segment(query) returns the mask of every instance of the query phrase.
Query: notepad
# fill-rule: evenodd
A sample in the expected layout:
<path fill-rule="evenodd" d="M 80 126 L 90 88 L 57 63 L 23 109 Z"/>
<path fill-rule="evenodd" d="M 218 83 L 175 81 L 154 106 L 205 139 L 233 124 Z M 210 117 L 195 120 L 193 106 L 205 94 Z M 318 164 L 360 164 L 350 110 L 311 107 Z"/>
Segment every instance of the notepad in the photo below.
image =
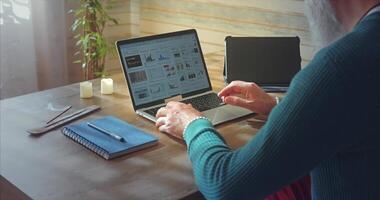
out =
<path fill-rule="evenodd" d="M 96 153 L 102 157 L 107 160 L 114 158 L 136 151 L 149 147 L 158 143 L 158 138 L 124 121 L 112 116 L 107 116 L 102 118 L 84 122 L 77 124 L 66 126 L 62 129 L 62 133 L 66 136 Z M 125 142 L 119 141 L 91 127 L 86 124 L 89 122 L 103 129 L 107 130 L 124 138 Z"/>

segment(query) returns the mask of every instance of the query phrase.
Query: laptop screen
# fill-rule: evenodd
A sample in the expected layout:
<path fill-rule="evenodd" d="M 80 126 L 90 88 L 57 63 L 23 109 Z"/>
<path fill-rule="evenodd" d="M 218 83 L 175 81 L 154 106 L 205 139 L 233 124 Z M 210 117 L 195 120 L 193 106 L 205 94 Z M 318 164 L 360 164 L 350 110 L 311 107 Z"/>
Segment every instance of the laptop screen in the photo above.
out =
<path fill-rule="evenodd" d="M 187 30 L 178 32 L 120 41 L 116 42 L 122 63 L 125 76 L 134 105 L 135 109 L 149 106 L 161 103 L 167 98 L 181 94 L 185 96 L 189 94 L 211 90 L 211 87 L 197 35 L 195 30 Z"/>

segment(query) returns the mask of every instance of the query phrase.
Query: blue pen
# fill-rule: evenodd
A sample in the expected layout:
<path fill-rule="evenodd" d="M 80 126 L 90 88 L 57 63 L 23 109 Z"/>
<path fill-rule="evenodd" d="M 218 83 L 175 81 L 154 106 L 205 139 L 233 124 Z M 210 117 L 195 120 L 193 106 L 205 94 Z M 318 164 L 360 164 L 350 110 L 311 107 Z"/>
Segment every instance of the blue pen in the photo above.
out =
<path fill-rule="evenodd" d="M 106 135 L 107 135 L 121 142 L 126 142 L 126 140 L 122 137 L 116 134 L 106 130 L 95 125 L 89 122 L 87 122 L 87 125 L 90 126 L 90 127 L 95 129 Z"/>

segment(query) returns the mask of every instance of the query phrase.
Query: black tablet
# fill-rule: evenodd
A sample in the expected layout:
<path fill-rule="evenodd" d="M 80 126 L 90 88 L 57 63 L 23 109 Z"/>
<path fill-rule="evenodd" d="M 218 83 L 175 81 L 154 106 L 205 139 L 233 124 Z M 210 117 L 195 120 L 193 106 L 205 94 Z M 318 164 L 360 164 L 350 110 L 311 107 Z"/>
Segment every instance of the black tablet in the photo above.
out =
<path fill-rule="evenodd" d="M 299 37 L 233 37 L 229 36 L 225 38 L 226 49 L 225 53 L 225 67 L 224 74 L 226 82 L 229 83 L 235 80 L 254 82 L 269 92 L 285 92 L 295 74 L 301 69 L 300 42 Z"/>

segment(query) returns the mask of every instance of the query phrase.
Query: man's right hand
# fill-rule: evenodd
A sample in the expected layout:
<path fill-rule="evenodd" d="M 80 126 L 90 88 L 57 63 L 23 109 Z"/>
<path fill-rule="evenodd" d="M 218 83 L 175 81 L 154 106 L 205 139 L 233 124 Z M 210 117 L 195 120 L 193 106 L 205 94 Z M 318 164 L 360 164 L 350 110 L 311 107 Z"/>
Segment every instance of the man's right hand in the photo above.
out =
<path fill-rule="evenodd" d="M 218 96 L 222 98 L 225 103 L 246 108 L 254 112 L 259 114 L 268 115 L 272 109 L 276 104 L 275 98 L 269 95 L 264 91 L 260 87 L 254 83 L 241 81 L 233 81 L 218 93 Z"/>

